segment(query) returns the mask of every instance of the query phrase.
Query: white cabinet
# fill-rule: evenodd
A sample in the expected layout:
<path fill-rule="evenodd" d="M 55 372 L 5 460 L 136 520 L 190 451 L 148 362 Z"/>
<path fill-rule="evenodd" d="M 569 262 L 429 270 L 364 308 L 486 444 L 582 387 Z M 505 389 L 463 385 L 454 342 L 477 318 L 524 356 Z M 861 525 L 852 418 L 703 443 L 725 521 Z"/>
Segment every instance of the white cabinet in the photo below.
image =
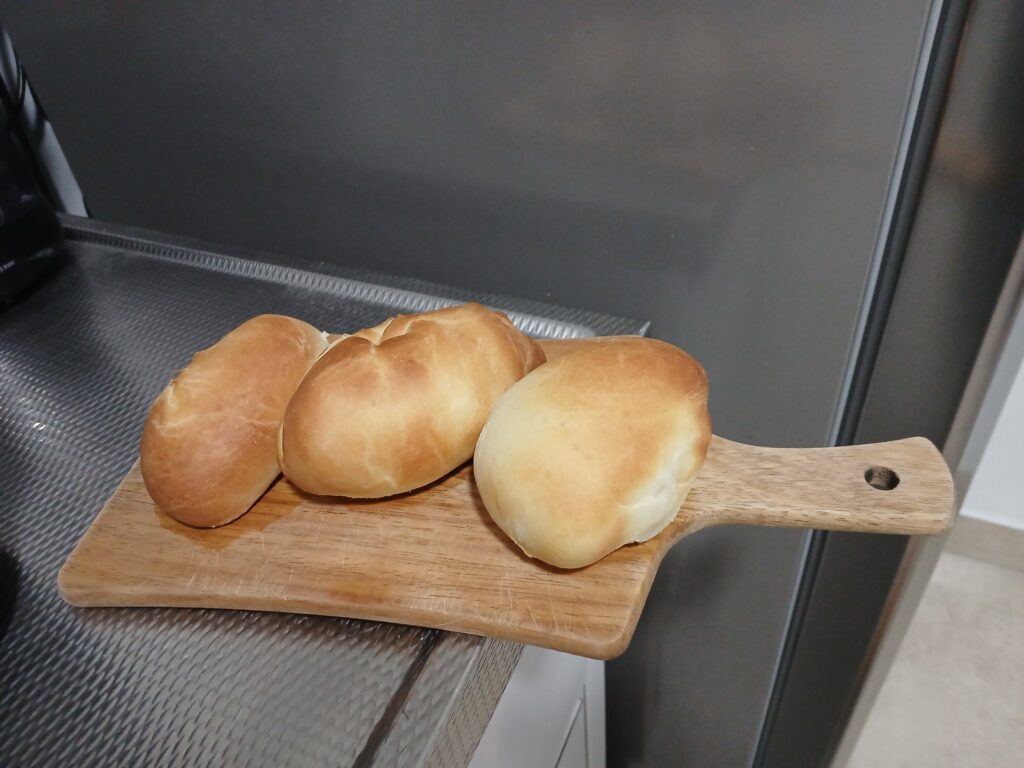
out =
<path fill-rule="evenodd" d="M 470 764 L 470 768 L 605 768 L 604 663 L 563 653 L 527 646 L 524 650 Z"/>

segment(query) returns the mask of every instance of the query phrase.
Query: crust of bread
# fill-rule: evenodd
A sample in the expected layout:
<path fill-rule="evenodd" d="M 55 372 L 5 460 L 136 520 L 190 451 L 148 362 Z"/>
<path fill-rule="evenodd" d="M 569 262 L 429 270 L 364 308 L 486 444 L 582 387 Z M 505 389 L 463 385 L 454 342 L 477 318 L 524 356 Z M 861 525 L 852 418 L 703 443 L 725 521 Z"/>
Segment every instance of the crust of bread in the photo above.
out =
<path fill-rule="evenodd" d="M 472 303 L 431 312 L 392 318 L 382 324 L 336 340 L 306 375 L 288 406 L 281 428 L 278 457 L 284 474 L 296 486 L 309 493 L 364 498 L 384 497 L 412 490 L 440 478 L 471 458 L 479 434 L 497 400 L 509 387 L 545 360 L 541 347 L 517 330 L 505 315 Z"/>
<path fill-rule="evenodd" d="M 657 534 L 674 518 L 705 458 L 712 435 L 707 405 L 708 385 L 704 369 L 684 351 L 664 342 L 636 337 L 616 337 L 579 343 L 579 347 L 544 365 L 510 388 L 497 404 L 477 443 L 473 471 L 483 502 L 496 524 L 529 555 L 564 569 L 586 566 L 627 543 L 646 540 Z"/>
<path fill-rule="evenodd" d="M 276 455 L 277 433 L 288 402 L 305 373 L 326 347 L 325 337 L 308 323 L 278 315 L 261 315 L 242 324 L 211 347 L 196 354 L 153 403 L 144 427 L 140 448 L 141 470 L 147 489 L 159 508 L 174 519 L 194 527 L 214 527 L 228 523 L 246 512 L 280 473 Z"/>

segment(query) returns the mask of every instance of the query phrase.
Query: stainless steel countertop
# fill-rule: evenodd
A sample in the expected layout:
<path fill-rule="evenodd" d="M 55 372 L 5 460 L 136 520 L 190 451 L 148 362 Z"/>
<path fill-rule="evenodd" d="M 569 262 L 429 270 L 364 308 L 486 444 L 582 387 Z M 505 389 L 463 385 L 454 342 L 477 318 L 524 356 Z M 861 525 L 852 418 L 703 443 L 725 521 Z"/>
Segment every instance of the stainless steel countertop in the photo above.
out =
<path fill-rule="evenodd" d="M 558 337 L 645 332 L 645 323 L 270 255 L 229 250 L 73 217 L 63 217 L 69 254 L 59 271 L 0 316 L 0 763 L 12 766 L 85 765 L 459 765 L 468 762 L 521 650 L 513 644 L 426 629 L 332 618 L 206 610 L 148 609 L 74 609 L 62 602 L 55 587 L 58 568 L 136 458 L 138 437 L 146 410 L 176 368 L 249 316 L 264 312 L 292 314 L 325 329 L 341 331 L 375 324 L 392 315 L 473 299 L 507 310 L 520 327 L 537 336 Z"/>

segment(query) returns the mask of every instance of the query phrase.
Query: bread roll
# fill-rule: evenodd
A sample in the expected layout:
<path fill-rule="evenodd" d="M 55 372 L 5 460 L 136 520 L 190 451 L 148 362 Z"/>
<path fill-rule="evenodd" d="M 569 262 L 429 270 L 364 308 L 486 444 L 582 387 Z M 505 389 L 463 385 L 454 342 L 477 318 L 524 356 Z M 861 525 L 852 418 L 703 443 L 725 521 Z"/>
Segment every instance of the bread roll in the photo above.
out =
<path fill-rule="evenodd" d="M 281 428 L 279 456 L 283 472 L 297 487 L 311 493 L 364 498 L 382 497 L 405 492 L 434 481 L 468 460 L 492 408 L 504 391 L 545 359 L 539 346 L 518 331 L 504 315 L 473 303 L 457 307 L 395 318 L 335 342 L 306 375 L 288 407 Z"/>
<path fill-rule="evenodd" d="M 668 343 L 634 337 L 617 337 L 583 342 L 574 350 L 545 364 L 509 389 L 496 406 L 476 445 L 474 475 L 484 504 L 497 525 L 527 554 L 561 568 L 578 568 L 594 562 L 626 543 L 643 541 L 656 535 L 674 518 L 704 460 L 711 438 L 706 372 L 692 357 Z"/>
<path fill-rule="evenodd" d="M 214 527 L 230 522 L 247 511 L 279 474 L 276 453 L 277 432 L 286 406 L 304 374 L 327 345 L 323 335 L 307 323 L 288 317 L 263 314 L 244 323 L 211 347 L 196 354 L 188 366 L 167 386 L 152 406 L 145 425 L 140 448 L 141 470 L 148 492 L 161 510 L 183 523 L 198 527 Z"/>

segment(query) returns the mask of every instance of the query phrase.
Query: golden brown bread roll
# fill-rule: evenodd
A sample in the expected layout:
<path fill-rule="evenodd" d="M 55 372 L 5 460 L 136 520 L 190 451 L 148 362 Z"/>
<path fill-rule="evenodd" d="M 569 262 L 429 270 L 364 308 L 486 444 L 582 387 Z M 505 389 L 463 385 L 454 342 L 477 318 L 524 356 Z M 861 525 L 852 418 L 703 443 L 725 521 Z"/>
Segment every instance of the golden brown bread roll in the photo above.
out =
<path fill-rule="evenodd" d="M 198 527 L 214 527 L 230 522 L 246 512 L 280 473 L 276 455 L 276 436 L 287 404 L 306 371 L 327 345 L 323 335 L 305 322 L 284 316 L 261 315 L 242 324 L 211 347 L 196 354 L 188 366 L 167 386 L 152 406 L 145 425 L 140 448 L 141 470 L 148 492 L 161 510 L 183 523 Z"/>
<path fill-rule="evenodd" d="M 506 316 L 473 303 L 394 319 L 335 341 L 307 374 L 289 404 L 281 427 L 279 458 L 284 475 L 299 488 L 311 493 L 365 498 L 382 497 L 405 492 L 434 481 L 468 460 L 493 406 L 504 391 L 545 359 L 539 346 L 516 329 Z"/>
<path fill-rule="evenodd" d="M 529 555 L 561 568 L 576 568 L 591 564 L 622 545 L 652 538 L 674 518 L 704 460 L 711 438 L 706 372 L 691 356 L 667 343 L 635 337 L 616 337 L 577 343 L 579 347 L 542 366 L 511 387 L 499 401 L 481 435 L 474 455 L 474 475 L 484 504 L 497 525 Z"/>

